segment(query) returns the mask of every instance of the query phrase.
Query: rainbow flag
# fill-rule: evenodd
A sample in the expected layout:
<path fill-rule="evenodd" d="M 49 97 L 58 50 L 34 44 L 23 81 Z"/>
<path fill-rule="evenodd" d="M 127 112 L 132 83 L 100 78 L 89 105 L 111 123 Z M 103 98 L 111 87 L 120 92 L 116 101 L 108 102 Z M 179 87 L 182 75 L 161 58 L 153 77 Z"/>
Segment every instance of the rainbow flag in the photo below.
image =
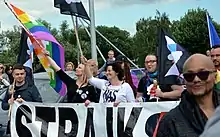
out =
<path fill-rule="evenodd" d="M 9 8 L 14 14 L 19 21 L 21 22 L 22 27 L 26 30 L 33 45 L 35 53 L 39 59 L 42 65 L 47 72 L 50 78 L 50 83 L 51 87 L 55 89 L 56 92 L 63 96 L 66 94 L 66 85 L 58 78 L 60 77 L 56 77 L 56 74 L 54 70 L 45 56 L 42 51 L 46 48 L 50 53 L 50 55 L 57 64 L 59 66 L 63 69 L 64 69 L 64 49 L 57 41 L 45 26 L 26 13 L 20 9 L 11 4 L 6 3 Z"/>

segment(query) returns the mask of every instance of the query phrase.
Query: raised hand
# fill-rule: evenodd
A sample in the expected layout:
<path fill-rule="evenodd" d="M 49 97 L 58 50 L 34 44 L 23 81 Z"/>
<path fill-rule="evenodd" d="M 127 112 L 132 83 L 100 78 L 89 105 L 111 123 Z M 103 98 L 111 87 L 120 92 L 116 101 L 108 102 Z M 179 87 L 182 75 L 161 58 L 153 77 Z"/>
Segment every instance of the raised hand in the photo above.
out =
<path fill-rule="evenodd" d="M 14 102 L 14 98 L 10 98 L 8 101 L 8 104 L 12 105 Z"/>
<path fill-rule="evenodd" d="M 87 59 L 83 56 L 80 57 L 81 61 L 82 64 L 86 64 L 87 63 Z"/>
<path fill-rule="evenodd" d="M 43 54 L 46 56 L 50 56 L 50 52 L 45 49 L 43 50 Z"/>

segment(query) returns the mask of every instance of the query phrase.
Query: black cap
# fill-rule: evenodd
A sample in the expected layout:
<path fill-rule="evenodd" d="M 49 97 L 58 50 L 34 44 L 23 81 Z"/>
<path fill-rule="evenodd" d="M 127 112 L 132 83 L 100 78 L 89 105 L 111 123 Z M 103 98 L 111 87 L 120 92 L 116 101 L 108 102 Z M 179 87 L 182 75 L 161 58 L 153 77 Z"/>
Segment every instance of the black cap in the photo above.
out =
<path fill-rule="evenodd" d="M 124 62 L 128 59 L 126 57 L 122 55 L 119 55 L 117 56 L 115 61 L 118 62 Z"/>

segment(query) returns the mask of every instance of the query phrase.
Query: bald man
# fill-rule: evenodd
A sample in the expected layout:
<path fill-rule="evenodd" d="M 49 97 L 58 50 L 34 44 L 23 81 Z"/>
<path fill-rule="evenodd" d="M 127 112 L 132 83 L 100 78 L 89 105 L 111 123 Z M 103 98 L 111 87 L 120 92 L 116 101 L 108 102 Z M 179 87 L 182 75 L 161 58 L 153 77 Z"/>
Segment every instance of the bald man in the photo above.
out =
<path fill-rule="evenodd" d="M 219 105 L 217 92 L 213 89 L 215 82 L 216 76 L 216 72 L 215 67 L 211 59 L 205 55 L 199 54 L 195 54 L 188 58 L 184 65 L 183 70 L 183 74 L 185 81 L 186 85 L 186 89 L 187 90 L 183 91 L 180 103 L 177 107 L 173 109 L 164 116 L 160 122 L 158 130 L 157 137 L 199 137 L 200 134 L 202 134 L 205 125 L 207 121 L 213 114 L 215 110 L 215 108 Z"/>
<path fill-rule="evenodd" d="M 92 72 L 94 77 L 95 76 L 98 74 L 98 62 L 97 64 L 96 60 L 92 59 L 90 59 L 86 62 L 89 64 L 91 72 Z"/>

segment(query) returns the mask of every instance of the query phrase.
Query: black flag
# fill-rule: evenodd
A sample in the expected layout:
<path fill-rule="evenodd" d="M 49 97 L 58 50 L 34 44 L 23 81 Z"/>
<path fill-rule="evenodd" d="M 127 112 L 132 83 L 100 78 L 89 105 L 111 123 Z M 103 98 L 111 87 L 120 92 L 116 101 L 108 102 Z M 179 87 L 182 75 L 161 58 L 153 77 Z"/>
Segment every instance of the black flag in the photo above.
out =
<path fill-rule="evenodd" d="M 28 83 L 33 84 L 34 78 L 33 80 L 32 65 L 32 60 L 33 48 L 31 42 L 28 38 L 28 36 L 25 30 L 23 28 L 22 30 L 20 42 L 19 49 L 19 53 L 17 59 L 17 63 L 19 64 L 23 64 L 21 65 L 25 66 L 26 72 L 26 79 L 30 82 Z"/>
<path fill-rule="evenodd" d="M 79 0 L 54 0 L 54 7 L 59 8 L 60 8 L 60 13 L 62 14 L 71 15 L 83 18 L 84 19 L 90 20 L 90 19 L 84 7 L 82 2 Z"/>
<path fill-rule="evenodd" d="M 182 74 L 183 65 L 186 60 L 189 56 L 189 53 L 183 48 L 178 44 L 174 42 L 173 38 L 167 33 L 162 29 L 160 29 L 158 35 L 159 37 L 158 42 L 159 40 L 158 47 L 158 54 L 157 52 L 158 60 L 158 79 L 159 83 L 162 87 L 166 85 L 172 85 L 177 84 L 178 78 L 180 78 L 182 77 L 181 73 Z"/>

